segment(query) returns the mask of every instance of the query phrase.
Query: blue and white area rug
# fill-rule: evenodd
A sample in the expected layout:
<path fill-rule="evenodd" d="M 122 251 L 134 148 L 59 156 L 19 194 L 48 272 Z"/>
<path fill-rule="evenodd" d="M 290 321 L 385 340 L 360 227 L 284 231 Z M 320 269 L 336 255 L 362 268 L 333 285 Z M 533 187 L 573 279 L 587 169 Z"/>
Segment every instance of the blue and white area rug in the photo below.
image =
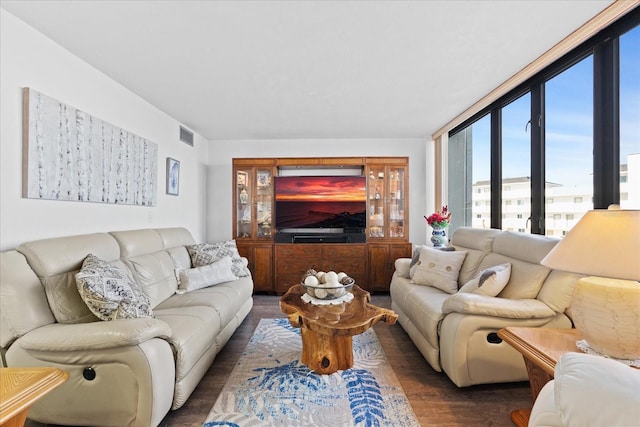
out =
<path fill-rule="evenodd" d="M 291 327 L 287 319 L 262 319 L 226 383 L 207 418 L 204 427 L 229 426 L 420 426 L 393 370 L 389 365 L 373 329 L 353 337 L 354 363 L 353 368 L 328 375 L 316 374 L 299 361 L 301 354 L 301 338 L 299 329 Z"/>

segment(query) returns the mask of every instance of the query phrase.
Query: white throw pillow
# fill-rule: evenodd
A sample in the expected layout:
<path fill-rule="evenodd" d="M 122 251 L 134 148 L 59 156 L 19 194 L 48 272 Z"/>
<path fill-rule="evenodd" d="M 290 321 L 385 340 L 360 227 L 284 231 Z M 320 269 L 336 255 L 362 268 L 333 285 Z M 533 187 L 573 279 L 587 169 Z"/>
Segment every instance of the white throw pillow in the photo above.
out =
<path fill-rule="evenodd" d="M 459 292 L 465 293 L 473 293 L 493 297 L 497 296 L 506 286 L 510 278 L 511 268 L 511 263 L 505 263 L 485 269 L 478 275 L 466 283 L 460 288 Z"/>
<path fill-rule="evenodd" d="M 231 257 L 224 257 L 212 263 L 204 266 L 183 270 L 179 270 L 179 284 L 176 293 L 181 294 L 191 291 L 223 283 L 237 280 L 237 276 L 233 273 L 232 268 L 233 265 Z"/>
<path fill-rule="evenodd" d="M 110 320 L 132 318 L 153 317 L 149 299 L 133 280 L 120 269 L 89 253 L 85 259 L 80 270 L 75 277 L 78 290 L 81 297 L 91 312 L 101 320 Z"/>
<path fill-rule="evenodd" d="M 452 294 L 458 292 L 458 274 L 467 253 L 466 251 L 444 251 L 427 247 L 423 247 L 420 251 L 419 259 L 412 272 L 411 282 L 417 284 L 431 286 L 439 289 L 445 292 Z"/>

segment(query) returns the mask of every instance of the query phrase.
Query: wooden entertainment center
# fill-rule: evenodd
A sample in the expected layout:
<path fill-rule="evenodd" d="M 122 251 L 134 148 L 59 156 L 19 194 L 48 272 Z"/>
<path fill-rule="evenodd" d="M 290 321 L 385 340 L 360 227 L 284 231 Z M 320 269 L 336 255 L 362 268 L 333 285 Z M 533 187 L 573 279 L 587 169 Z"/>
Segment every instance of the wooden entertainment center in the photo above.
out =
<path fill-rule="evenodd" d="M 233 235 L 241 255 L 247 258 L 254 281 L 255 291 L 282 294 L 292 285 L 299 282 L 305 271 L 311 268 L 324 271 L 343 271 L 353 277 L 360 287 L 370 292 L 380 291 L 388 292 L 396 258 L 411 256 L 411 244 L 408 240 L 409 208 L 408 157 L 343 157 L 335 158 L 233 158 Z M 308 174 L 340 176 L 344 172 L 366 177 L 366 225 L 363 229 L 349 233 L 306 235 L 299 239 L 279 232 L 274 223 L 276 202 L 275 197 L 274 178 L 282 174 L 301 176 Z"/>

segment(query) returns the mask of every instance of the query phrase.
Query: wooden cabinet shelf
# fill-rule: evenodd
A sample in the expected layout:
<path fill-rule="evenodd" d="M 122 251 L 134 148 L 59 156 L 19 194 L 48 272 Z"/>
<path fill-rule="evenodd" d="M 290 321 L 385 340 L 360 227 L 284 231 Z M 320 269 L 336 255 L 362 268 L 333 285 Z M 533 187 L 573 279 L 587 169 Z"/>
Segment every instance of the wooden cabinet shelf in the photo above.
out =
<path fill-rule="evenodd" d="M 233 158 L 233 232 L 240 254 L 248 259 L 256 291 L 283 294 L 292 285 L 298 283 L 306 270 L 312 268 L 318 271 L 343 271 L 355 279 L 358 285 L 369 292 L 378 291 L 388 292 L 395 259 L 410 256 L 412 247 L 408 240 L 409 210 L 408 157 L 328 157 L 324 158 Z M 366 243 L 275 243 L 274 237 L 277 232 L 273 225 L 275 202 L 273 180 L 280 170 L 326 168 L 334 169 L 347 168 L 360 168 L 367 179 L 366 189 L 367 209 Z"/>

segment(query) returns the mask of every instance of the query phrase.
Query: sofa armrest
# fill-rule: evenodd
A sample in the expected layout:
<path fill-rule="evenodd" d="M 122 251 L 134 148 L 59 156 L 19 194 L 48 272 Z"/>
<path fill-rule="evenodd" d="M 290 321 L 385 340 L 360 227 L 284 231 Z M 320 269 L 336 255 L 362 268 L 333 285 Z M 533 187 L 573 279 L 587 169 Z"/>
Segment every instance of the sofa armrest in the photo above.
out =
<path fill-rule="evenodd" d="M 56 323 L 36 329 L 23 336 L 20 340 L 20 345 L 26 350 L 60 352 L 99 350 L 124 346 L 134 346 L 156 337 L 163 338 L 171 336 L 171 330 L 168 324 L 160 320 L 152 318 L 140 318 L 138 319 L 124 319 L 76 324 L 64 324 Z"/>
<path fill-rule="evenodd" d="M 541 301 L 534 299 L 509 299 L 480 295 L 472 293 L 458 293 L 451 296 L 444 301 L 442 307 L 443 315 L 454 312 L 466 314 L 483 315 L 506 318 L 517 319 L 525 319 L 550 318 L 556 315 L 554 311 Z"/>
<path fill-rule="evenodd" d="M 396 273 L 398 276 L 408 278 L 410 277 L 410 270 L 411 258 L 399 258 L 397 259 L 396 259 L 394 264 Z"/>

